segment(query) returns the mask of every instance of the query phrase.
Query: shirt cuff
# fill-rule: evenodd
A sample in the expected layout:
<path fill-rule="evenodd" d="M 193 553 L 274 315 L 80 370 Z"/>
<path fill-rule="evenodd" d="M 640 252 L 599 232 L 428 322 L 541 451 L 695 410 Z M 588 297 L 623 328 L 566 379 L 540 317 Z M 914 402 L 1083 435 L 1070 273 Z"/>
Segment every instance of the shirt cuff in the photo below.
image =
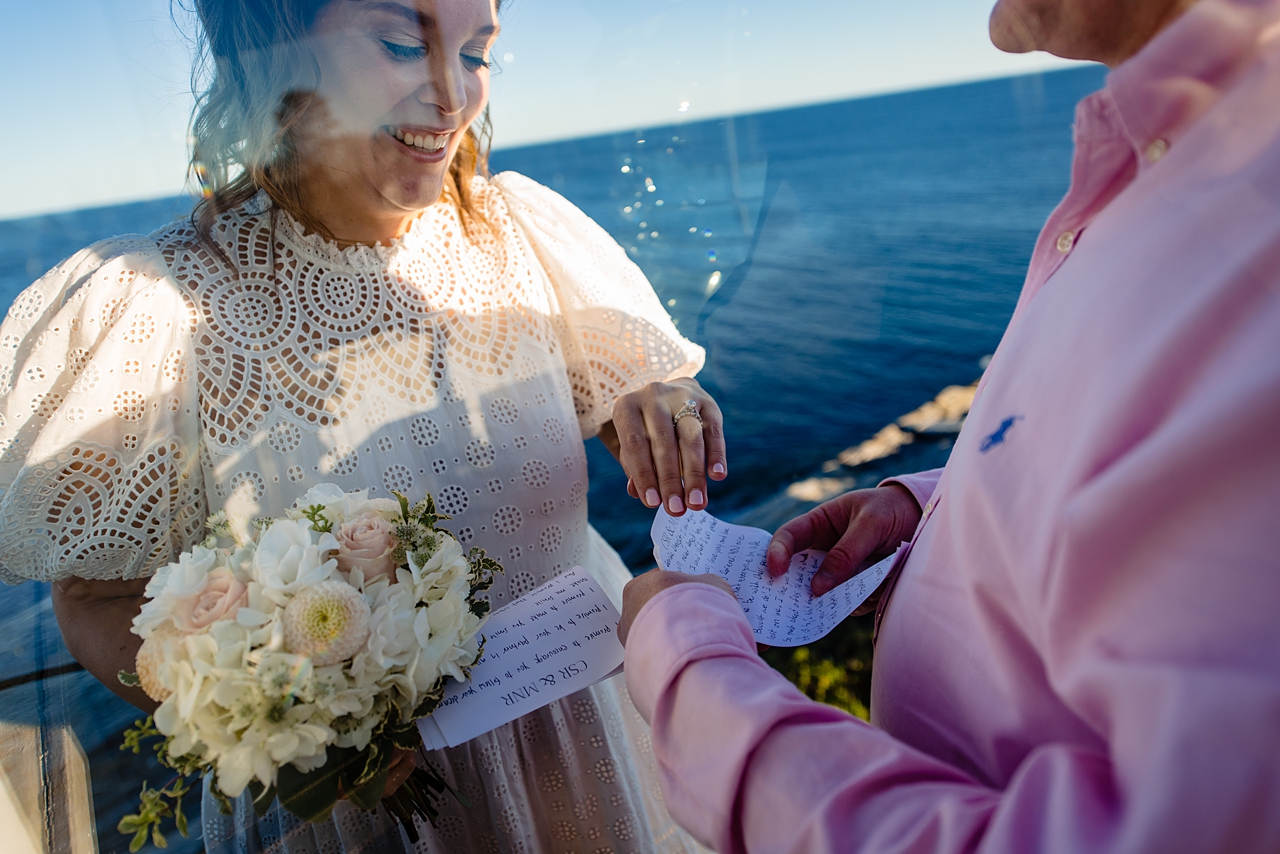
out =
<path fill-rule="evenodd" d="M 642 608 L 631 626 L 625 650 L 625 671 L 627 687 L 636 706 L 646 721 L 650 722 L 659 696 L 670 680 L 692 660 L 727 654 L 756 656 L 754 635 L 737 599 L 720 588 L 700 583 L 682 583 L 669 588 L 657 594 Z"/>
<path fill-rule="evenodd" d="M 881 487 L 891 484 L 896 484 L 902 486 L 910 492 L 922 510 L 932 498 L 944 470 L 943 467 L 913 474 L 907 474 L 886 478 L 877 485 Z"/>

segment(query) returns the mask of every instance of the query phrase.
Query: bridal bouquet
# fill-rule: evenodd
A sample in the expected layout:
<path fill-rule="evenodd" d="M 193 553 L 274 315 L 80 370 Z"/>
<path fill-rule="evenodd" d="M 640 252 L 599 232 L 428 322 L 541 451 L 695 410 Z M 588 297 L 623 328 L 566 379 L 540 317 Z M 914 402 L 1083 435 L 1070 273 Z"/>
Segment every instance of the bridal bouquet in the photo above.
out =
<path fill-rule="evenodd" d="M 126 733 L 124 746 L 137 752 L 143 738 L 163 737 L 155 748 L 160 762 L 178 773 L 178 781 L 160 790 L 143 788 L 141 811 L 122 820 L 120 829 L 135 836 L 130 850 L 137 851 L 149 836 L 163 848 L 160 819 L 172 813 L 185 836 L 181 805 L 187 777 L 213 774 L 212 789 L 225 808 L 247 788 L 260 815 L 279 797 L 281 806 L 308 822 L 325 819 L 341 796 L 369 811 L 378 806 L 396 750 L 415 750 L 423 744 L 414 720 L 431 714 L 443 696 L 447 678 L 464 682 L 484 646 L 479 632 L 490 605 L 479 597 L 502 567 L 477 548 L 466 554 L 452 534 L 435 526 L 441 519 L 430 496 L 411 507 L 405 496 L 381 500 L 326 484 L 310 489 L 283 518 L 256 521 L 253 532 L 236 534 L 224 514 L 210 517 L 210 538 L 161 570 L 150 581 L 132 631 L 144 639 L 136 658 L 136 673 L 120 673 L 122 683 L 139 686 L 160 705 L 152 717 Z M 433 770 L 419 768 L 383 803 L 416 842 L 412 815 L 435 819 L 435 799 L 449 787 Z"/>

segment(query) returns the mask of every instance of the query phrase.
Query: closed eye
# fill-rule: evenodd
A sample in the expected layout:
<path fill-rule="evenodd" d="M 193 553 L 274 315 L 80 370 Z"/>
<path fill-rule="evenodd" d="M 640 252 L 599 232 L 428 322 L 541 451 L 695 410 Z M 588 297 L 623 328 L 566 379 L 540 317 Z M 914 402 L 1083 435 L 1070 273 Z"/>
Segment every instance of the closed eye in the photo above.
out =
<path fill-rule="evenodd" d="M 381 39 L 380 42 L 385 52 L 391 57 L 399 61 L 419 61 L 427 55 L 427 47 L 421 43 L 407 44 Z"/>

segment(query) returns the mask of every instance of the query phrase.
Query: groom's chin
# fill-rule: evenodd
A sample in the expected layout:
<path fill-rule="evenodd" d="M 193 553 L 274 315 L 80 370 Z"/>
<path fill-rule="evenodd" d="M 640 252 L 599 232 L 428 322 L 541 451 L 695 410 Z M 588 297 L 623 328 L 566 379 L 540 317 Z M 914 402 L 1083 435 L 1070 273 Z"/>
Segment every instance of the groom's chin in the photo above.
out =
<path fill-rule="evenodd" d="M 994 46 L 1000 50 L 1009 53 L 1027 53 L 1037 49 L 1034 39 L 1023 21 L 1022 12 L 1017 8 L 1018 0 L 997 0 L 989 19 L 989 37 Z"/>

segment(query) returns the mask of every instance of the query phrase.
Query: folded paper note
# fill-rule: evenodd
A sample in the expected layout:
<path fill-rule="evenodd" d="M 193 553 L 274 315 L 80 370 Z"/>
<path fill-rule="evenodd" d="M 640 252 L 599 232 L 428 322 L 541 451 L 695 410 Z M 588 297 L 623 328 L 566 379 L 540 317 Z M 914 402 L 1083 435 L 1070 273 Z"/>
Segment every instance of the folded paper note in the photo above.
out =
<path fill-rule="evenodd" d="M 465 683 L 451 683 L 435 713 L 417 722 L 427 750 L 454 747 L 593 684 L 619 671 L 625 653 L 616 633 L 619 614 L 603 590 L 585 569 L 577 567 L 491 613 L 483 629 L 485 650 Z"/>
<path fill-rule="evenodd" d="M 765 530 L 726 523 L 701 510 L 676 518 L 659 509 L 651 529 L 655 559 L 663 569 L 693 574 L 712 573 L 723 576 L 734 590 L 750 622 L 757 642 L 773 646 L 801 646 L 825 636 L 864 602 L 881 585 L 890 570 L 894 557 L 886 558 L 821 597 L 813 597 L 809 585 L 826 552 L 811 550 L 794 555 L 789 572 L 777 579 L 769 576 L 764 559 L 771 535 Z"/>

